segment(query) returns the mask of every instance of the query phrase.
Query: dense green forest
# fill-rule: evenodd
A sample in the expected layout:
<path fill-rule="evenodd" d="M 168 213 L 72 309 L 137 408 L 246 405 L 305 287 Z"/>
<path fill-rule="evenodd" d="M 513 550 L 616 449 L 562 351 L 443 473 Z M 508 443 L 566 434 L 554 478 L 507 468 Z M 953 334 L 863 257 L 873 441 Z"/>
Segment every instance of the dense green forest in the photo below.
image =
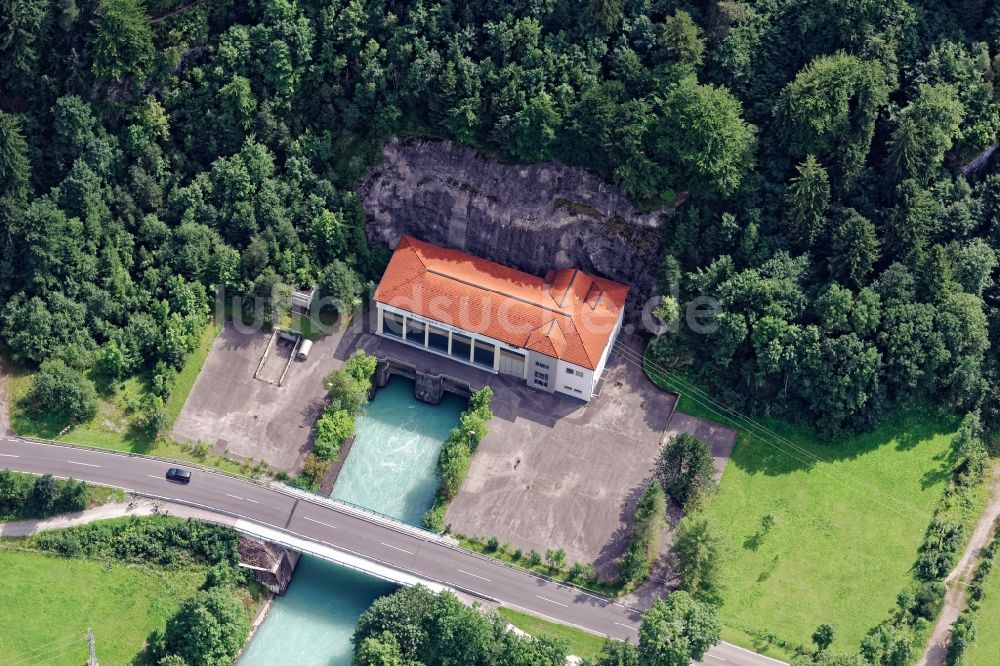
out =
<path fill-rule="evenodd" d="M 1000 176 L 989 163 L 966 178 L 962 168 L 996 140 L 1000 126 L 1000 6 L 988 0 L 720 0 L 507 0 L 397 2 L 349 0 L 11 0 L 0 7 L 0 334 L 17 361 L 36 363 L 56 357 L 77 370 L 101 363 L 116 377 L 161 363 L 176 366 L 196 342 L 217 286 L 238 294 L 269 296 L 274 285 L 319 283 L 333 295 L 348 297 L 380 272 L 386 249 L 368 247 L 353 187 L 390 135 L 443 136 L 516 162 L 558 159 L 622 184 L 642 207 L 674 205 L 678 213 L 665 220 L 661 277 L 669 311 L 705 294 L 724 305 L 713 336 L 683 332 L 654 340 L 650 355 L 664 365 L 690 364 L 694 377 L 728 402 L 758 414 L 799 415 L 829 432 L 867 427 L 895 404 L 925 399 L 962 411 L 983 406 L 986 423 L 997 425 L 1000 394 L 995 346 L 1000 345 L 994 281 L 1000 237 Z"/>

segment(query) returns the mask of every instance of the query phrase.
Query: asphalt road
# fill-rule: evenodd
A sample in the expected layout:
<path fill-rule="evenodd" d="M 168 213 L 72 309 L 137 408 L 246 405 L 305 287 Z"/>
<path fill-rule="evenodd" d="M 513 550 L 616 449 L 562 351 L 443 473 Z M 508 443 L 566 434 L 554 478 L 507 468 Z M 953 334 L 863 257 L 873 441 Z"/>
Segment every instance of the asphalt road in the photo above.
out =
<path fill-rule="evenodd" d="M 382 564 L 560 622 L 603 635 L 636 643 L 640 613 L 623 605 L 567 586 L 561 585 L 429 538 L 325 504 L 304 500 L 245 480 L 196 469 L 188 486 L 165 481 L 164 474 L 172 464 L 155 459 L 0 437 L 0 468 L 81 479 L 94 483 L 184 502 L 280 529 L 351 552 Z M 725 643 L 712 648 L 702 663 L 710 665 L 771 666 L 780 662 Z"/>

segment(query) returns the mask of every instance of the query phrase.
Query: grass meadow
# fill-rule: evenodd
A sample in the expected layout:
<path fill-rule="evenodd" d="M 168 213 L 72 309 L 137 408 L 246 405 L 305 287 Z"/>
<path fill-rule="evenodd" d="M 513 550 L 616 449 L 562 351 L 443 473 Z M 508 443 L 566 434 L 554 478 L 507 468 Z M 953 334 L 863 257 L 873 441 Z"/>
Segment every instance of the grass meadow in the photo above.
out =
<path fill-rule="evenodd" d="M 140 654 L 151 631 L 163 628 L 167 619 L 187 596 L 193 594 L 204 581 L 206 573 L 203 567 L 187 567 L 176 570 L 109 563 L 93 560 L 70 558 L 0 547 L 0 568 L 6 575 L 0 590 L 0 664 L 36 664 L 76 666 L 86 663 L 88 652 L 86 633 L 88 628 L 93 628 L 100 664 L 142 664 Z"/>
<path fill-rule="evenodd" d="M 501 607 L 497 610 L 503 620 L 532 636 L 540 636 L 544 635 L 552 638 L 564 640 L 568 646 L 568 654 L 584 658 L 595 657 L 600 651 L 605 639 L 600 637 L 569 626 L 549 622 L 535 616 L 505 607 Z"/>
<path fill-rule="evenodd" d="M 898 593 L 909 583 L 918 548 L 948 479 L 947 451 L 958 422 L 923 410 L 896 414 L 876 430 L 832 444 L 818 442 L 807 433 L 781 422 L 768 422 L 766 427 L 800 447 L 794 452 L 778 438 L 762 439 L 744 434 L 734 450 L 717 493 L 706 502 L 703 512 L 724 544 L 721 580 L 726 640 L 759 650 L 769 634 L 787 645 L 809 644 L 812 631 L 821 623 L 829 623 L 836 629 L 835 649 L 854 651 L 869 628 L 888 617 Z M 773 528 L 761 528 L 764 515 L 773 517 Z"/>
<path fill-rule="evenodd" d="M 975 614 L 977 636 L 972 646 L 966 650 L 962 664 L 966 666 L 996 666 L 1000 652 L 1000 630 L 997 625 L 1000 621 L 1000 566 L 1000 562 L 996 562 L 993 569 L 987 578 L 985 590 L 980 607 Z"/>

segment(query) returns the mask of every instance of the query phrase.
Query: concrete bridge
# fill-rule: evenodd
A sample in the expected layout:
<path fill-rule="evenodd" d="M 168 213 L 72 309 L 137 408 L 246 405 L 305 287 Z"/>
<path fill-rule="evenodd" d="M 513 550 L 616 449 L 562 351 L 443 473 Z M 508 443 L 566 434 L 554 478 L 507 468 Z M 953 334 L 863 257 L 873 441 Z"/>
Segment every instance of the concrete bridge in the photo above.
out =
<path fill-rule="evenodd" d="M 153 458 L 0 436 L 0 465 L 17 471 L 78 479 L 213 512 L 221 522 L 248 536 L 305 553 L 402 585 L 423 584 L 435 590 L 451 589 L 514 608 L 599 635 L 636 642 L 641 618 L 640 611 L 608 598 L 556 582 L 461 549 L 437 535 L 352 506 L 279 485 L 266 485 L 205 469 L 196 469 L 188 486 L 170 483 L 163 477 L 168 468 L 178 463 Z M 705 664 L 723 662 L 748 666 L 763 666 L 782 663 L 729 644 L 719 644 L 706 655 Z"/>

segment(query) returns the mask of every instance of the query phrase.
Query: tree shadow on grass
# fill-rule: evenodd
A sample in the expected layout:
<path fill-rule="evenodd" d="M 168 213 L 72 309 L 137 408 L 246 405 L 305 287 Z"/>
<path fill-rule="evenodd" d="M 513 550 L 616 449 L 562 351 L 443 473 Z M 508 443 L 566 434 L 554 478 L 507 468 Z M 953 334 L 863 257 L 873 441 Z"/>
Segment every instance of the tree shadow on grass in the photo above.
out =
<path fill-rule="evenodd" d="M 742 433 L 729 461 L 729 465 L 734 465 L 750 474 L 781 475 L 809 469 L 824 462 L 830 463 L 854 459 L 891 444 L 899 451 L 906 451 L 933 437 L 954 432 L 957 427 L 957 419 L 928 408 L 912 408 L 891 413 L 874 431 L 846 436 L 838 442 L 827 443 L 815 432 L 805 427 L 777 420 L 764 420 L 761 425 L 770 432 Z M 937 477 L 930 476 L 927 481 L 932 485 Z"/>

